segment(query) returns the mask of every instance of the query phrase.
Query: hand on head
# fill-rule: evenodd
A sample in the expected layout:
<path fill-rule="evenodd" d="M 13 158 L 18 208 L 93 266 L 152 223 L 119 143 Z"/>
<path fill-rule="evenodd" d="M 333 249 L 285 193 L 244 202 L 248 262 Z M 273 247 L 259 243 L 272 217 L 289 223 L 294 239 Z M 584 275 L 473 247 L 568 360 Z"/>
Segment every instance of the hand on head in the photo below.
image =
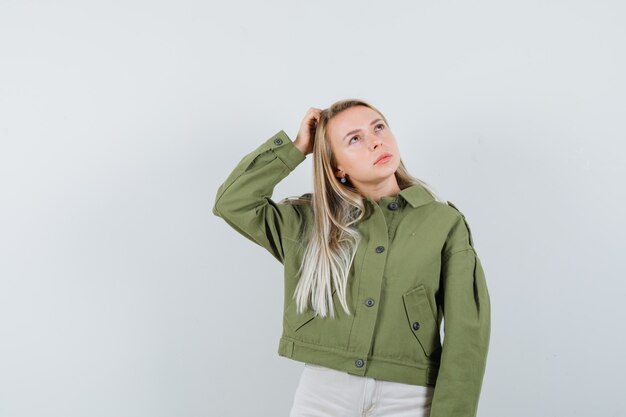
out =
<path fill-rule="evenodd" d="M 321 109 L 310 107 L 301 123 L 299 131 L 294 142 L 295 146 L 306 155 L 307 155 L 313 152 L 313 147 L 316 129 L 320 116 L 322 110 Z"/>

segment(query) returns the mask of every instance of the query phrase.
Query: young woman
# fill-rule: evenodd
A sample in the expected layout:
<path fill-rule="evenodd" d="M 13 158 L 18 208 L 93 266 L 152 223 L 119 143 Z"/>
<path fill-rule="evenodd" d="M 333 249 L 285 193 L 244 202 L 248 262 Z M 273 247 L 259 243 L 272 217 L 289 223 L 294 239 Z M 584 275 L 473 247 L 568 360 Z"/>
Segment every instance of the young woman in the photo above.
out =
<path fill-rule="evenodd" d="M 281 130 L 243 158 L 218 189 L 213 211 L 242 235 L 267 249 L 284 267 L 284 301 L 283 332 L 278 345 L 278 355 L 305 363 L 289 417 L 317 416 L 322 417 L 366 416 L 389 417 L 472 417 L 476 415 L 490 339 L 490 300 L 482 266 L 475 250 L 470 228 L 463 214 L 450 202 L 442 202 L 425 182 L 411 176 L 403 164 L 396 140 L 384 115 L 364 100 L 349 99 L 336 102 L 326 109 L 309 108 L 294 142 Z M 313 192 L 275 202 L 271 197 L 275 186 L 312 153 L 313 157 Z M 443 343 L 440 331 L 443 320 Z"/>

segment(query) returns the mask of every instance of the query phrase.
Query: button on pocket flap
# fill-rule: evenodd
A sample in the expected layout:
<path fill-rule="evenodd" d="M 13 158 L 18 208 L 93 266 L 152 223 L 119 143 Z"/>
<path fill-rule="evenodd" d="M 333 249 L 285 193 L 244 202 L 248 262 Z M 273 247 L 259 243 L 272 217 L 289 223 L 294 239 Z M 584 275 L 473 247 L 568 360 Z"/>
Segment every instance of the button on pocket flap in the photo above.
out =
<path fill-rule="evenodd" d="M 430 356 L 431 353 L 440 347 L 440 341 L 435 318 L 433 315 L 424 286 L 420 286 L 409 291 L 402 296 L 410 329 L 418 340 L 426 356 Z"/>

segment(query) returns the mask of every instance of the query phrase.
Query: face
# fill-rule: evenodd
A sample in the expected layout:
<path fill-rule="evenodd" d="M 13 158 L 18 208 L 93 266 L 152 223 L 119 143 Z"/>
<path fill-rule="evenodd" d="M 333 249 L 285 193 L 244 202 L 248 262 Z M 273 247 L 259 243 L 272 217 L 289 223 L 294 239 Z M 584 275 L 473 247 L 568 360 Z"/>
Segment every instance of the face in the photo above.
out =
<path fill-rule="evenodd" d="M 353 106 L 341 112 L 330 120 L 327 126 L 327 130 L 336 162 L 337 168 L 335 172 L 336 177 L 347 175 L 351 182 L 358 188 L 363 189 L 380 184 L 393 177 L 400 163 L 400 156 L 395 137 L 380 115 L 375 111 L 365 106 Z M 378 163 L 375 163 L 378 158 L 387 152 L 392 155 L 388 158 L 384 159 Z"/>

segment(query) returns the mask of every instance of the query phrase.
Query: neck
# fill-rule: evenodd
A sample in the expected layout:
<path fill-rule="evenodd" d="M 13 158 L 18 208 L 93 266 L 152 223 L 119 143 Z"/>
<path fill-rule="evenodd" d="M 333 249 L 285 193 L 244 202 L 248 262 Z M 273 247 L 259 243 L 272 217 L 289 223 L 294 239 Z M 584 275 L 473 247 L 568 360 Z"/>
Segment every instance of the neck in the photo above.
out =
<path fill-rule="evenodd" d="M 378 202 L 382 196 L 394 196 L 398 194 L 401 190 L 397 182 L 395 175 L 391 175 L 390 177 L 381 182 L 377 184 L 354 184 L 357 189 L 361 195 L 371 197 L 373 201 Z"/>

